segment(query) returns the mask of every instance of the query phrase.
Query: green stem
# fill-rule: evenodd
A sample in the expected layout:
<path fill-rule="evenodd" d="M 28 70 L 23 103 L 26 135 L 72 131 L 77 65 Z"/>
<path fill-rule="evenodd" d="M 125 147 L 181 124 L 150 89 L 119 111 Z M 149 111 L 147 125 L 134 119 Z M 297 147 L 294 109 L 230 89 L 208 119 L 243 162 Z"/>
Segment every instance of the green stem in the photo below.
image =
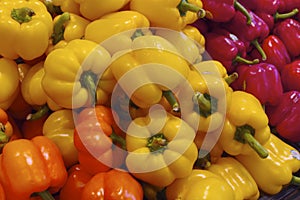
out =
<path fill-rule="evenodd" d="M 252 41 L 251 42 L 251 43 L 258 51 L 261 55 L 262 56 L 262 60 L 264 61 L 268 58 L 267 57 L 264 51 L 260 45 L 257 39 L 256 39 Z"/>
<path fill-rule="evenodd" d="M 52 42 L 54 45 L 58 43 L 60 41 L 64 39 L 64 33 L 65 27 L 65 23 L 69 21 L 70 19 L 70 13 L 66 12 L 64 12 L 58 19 L 55 23 L 53 27 L 53 33 L 51 37 L 52 37 Z"/>
<path fill-rule="evenodd" d="M 47 189 L 46 191 L 41 192 L 37 192 L 33 194 L 40 196 L 43 200 L 55 200 L 55 199 L 52 195 Z"/>
<path fill-rule="evenodd" d="M 206 11 L 203 9 L 193 4 L 187 2 L 189 1 L 185 0 L 181 0 L 177 7 L 177 8 L 179 11 L 181 16 L 185 16 L 187 11 L 189 11 L 197 13 L 198 18 L 204 18 L 206 14 Z"/>
<path fill-rule="evenodd" d="M 0 131 L 0 144 L 4 144 L 8 142 L 9 140 L 9 138 L 4 131 Z"/>
<path fill-rule="evenodd" d="M 292 176 L 292 179 L 290 183 L 292 185 L 300 186 L 300 177 L 294 176 Z"/>
<path fill-rule="evenodd" d="M 97 101 L 96 89 L 97 87 L 95 82 L 96 78 L 96 75 L 91 71 L 84 71 L 80 78 L 80 83 L 81 81 L 82 86 L 86 88 L 91 98 L 91 105 L 94 105 Z"/>
<path fill-rule="evenodd" d="M 228 76 L 224 78 L 225 82 L 229 85 L 235 81 L 238 77 L 238 73 L 236 72 L 233 73 Z"/>
<path fill-rule="evenodd" d="M 131 39 L 133 40 L 138 37 L 143 36 L 144 36 L 144 34 L 142 30 L 140 29 L 138 29 L 132 34 Z"/>
<path fill-rule="evenodd" d="M 26 118 L 26 120 L 36 120 L 41 118 L 47 114 L 50 110 L 47 104 L 46 104 L 42 106 L 39 110 L 34 113 L 28 114 Z"/>
<path fill-rule="evenodd" d="M 171 90 L 166 90 L 168 91 L 163 91 L 163 96 L 167 99 L 168 103 L 172 106 L 172 111 L 176 112 L 180 112 L 180 108 L 178 102 L 176 98 Z"/>
<path fill-rule="evenodd" d="M 236 0 L 234 1 L 234 5 L 235 9 L 239 11 L 245 15 L 243 16 L 246 16 L 248 26 L 250 23 L 251 25 L 252 20 L 250 14 L 246 8 Z"/>
<path fill-rule="evenodd" d="M 118 135 L 113 131 L 113 132 L 110 136 L 110 137 L 112 140 L 114 144 L 116 144 L 114 143 L 120 144 L 122 149 L 126 150 L 126 140 L 122 137 Z"/>
<path fill-rule="evenodd" d="M 247 64 L 251 64 L 249 65 L 253 64 L 257 64 L 259 61 L 259 59 L 249 60 L 242 57 L 238 55 L 234 58 L 233 63 L 237 62 Z"/>
<path fill-rule="evenodd" d="M 283 13 L 281 14 L 277 12 L 276 12 L 274 16 L 274 20 L 275 22 L 280 19 L 284 19 L 289 18 L 297 14 L 299 11 L 296 7 L 295 9 L 294 9 L 291 11 L 287 13 Z"/>
<path fill-rule="evenodd" d="M 32 16 L 36 15 L 35 14 L 35 12 L 30 8 L 26 7 L 22 7 L 22 8 L 13 9 L 11 12 L 11 17 L 16 21 L 21 24 L 24 23 L 28 22 L 32 20 Z"/>
<path fill-rule="evenodd" d="M 150 152 L 163 151 L 166 147 L 168 143 L 168 142 L 163 133 L 158 133 L 154 135 L 149 138 L 148 139 L 147 145 L 145 145 L 149 148 Z"/>
<path fill-rule="evenodd" d="M 199 105 L 200 110 L 204 110 L 202 111 L 207 112 L 211 111 L 211 101 L 205 98 L 204 94 L 200 93 L 201 92 L 196 92 L 193 97 L 193 101 Z"/>

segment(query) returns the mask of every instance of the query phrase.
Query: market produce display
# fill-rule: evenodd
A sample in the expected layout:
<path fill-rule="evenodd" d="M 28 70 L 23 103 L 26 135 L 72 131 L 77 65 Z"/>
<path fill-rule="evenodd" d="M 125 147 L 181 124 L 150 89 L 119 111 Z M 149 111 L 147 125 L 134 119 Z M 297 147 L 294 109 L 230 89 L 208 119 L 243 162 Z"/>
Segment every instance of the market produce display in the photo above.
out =
<path fill-rule="evenodd" d="M 95 199 L 116 200 L 120 199 L 137 200 L 203 200 L 242 200 L 294 198 L 298 193 L 300 181 L 300 0 L 118 0 L 114 1 L 88 0 L 0 0 L 0 78 L 3 88 L 0 94 L 0 200 L 86 200 Z M 294 197 L 287 197 L 292 189 Z"/>

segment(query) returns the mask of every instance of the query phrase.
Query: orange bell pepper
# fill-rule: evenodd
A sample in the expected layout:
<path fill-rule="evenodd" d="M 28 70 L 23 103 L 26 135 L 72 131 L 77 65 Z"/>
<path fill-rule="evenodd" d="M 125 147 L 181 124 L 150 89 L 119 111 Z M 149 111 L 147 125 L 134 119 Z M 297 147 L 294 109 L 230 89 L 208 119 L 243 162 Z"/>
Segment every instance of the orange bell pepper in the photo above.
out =
<path fill-rule="evenodd" d="M 0 200 L 6 200 L 4 190 L 2 185 L 0 183 Z"/>
<path fill-rule="evenodd" d="M 41 196 L 45 199 L 51 199 L 51 194 L 58 192 L 60 188 L 64 185 L 67 179 L 67 172 L 62 157 L 58 148 L 51 140 L 44 136 L 37 136 L 30 140 L 26 139 L 18 139 L 10 142 L 5 145 L 2 153 L 0 156 L 0 180 L 6 195 L 6 200 L 29 200 L 32 194 L 36 194 Z"/>
<path fill-rule="evenodd" d="M 8 118 L 8 113 L 7 115 L 6 111 L 1 108 L 0 109 L 0 148 L 1 148 L 8 142 L 9 142 L 10 137 L 13 135 L 13 128 Z"/>

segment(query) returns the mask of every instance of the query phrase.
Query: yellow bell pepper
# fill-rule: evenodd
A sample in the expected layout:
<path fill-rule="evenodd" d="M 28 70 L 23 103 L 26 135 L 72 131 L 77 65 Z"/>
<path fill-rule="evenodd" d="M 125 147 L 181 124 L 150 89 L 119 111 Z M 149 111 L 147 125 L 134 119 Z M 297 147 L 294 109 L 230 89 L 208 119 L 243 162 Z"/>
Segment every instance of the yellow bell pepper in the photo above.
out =
<path fill-rule="evenodd" d="M 130 0 L 130 9 L 141 13 L 146 16 L 149 20 L 152 27 L 160 27 L 167 28 L 179 31 L 183 29 L 186 25 L 195 22 L 199 18 L 205 17 L 205 11 L 202 7 L 202 2 L 199 0 L 172 0 L 168 1 L 162 0 L 155 0 L 147 1 L 147 3 L 143 0 Z"/>
<path fill-rule="evenodd" d="M 169 200 L 181 199 L 188 200 L 204 200 L 202 199 L 209 200 L 235 200 L 235 194 L 233 190 L 230 186 L 224 179 L 217 175 L 207 170 L 194 169 L 190 175 L 184 178 L 177 179 L 170 185 L 166 187 L 166 199 Z"/>
<path fill-rule="evenodd" d="M 64 109 L 53 112 L 49 115 L 43 125 L 43 135 L 47 137 L 53 141 L 58 147 L 60 150 L 66 167 L 70 167 L 76 163 L 78 162 L 78 153 L 74 145 L 73 138 L 73 137 L 75 126 L 73 118 L 73 111 L 68 109 Z"/>
<path fill-rule="evenodd" d="M 95 20 L 88 24 L 85 30 L 85 34 L 84 38 L 88 40 L 90 40 L 100 44 L 102 42 L 114 35 L 127 31 L 138 28 L 149 27 L 150 24 L 148 19 L 142 14 L 138 12 L 130 10 L 125 10 L 127 11 L 121 11 L 108 14 L 103 16 L 99 19 Z"/>
<path fill-rule="evenodd" d="M 18 66 L 16 62 L 12 60 L 5 58 L 0 58 L 0 81 L 2 84 L 2 89 L 0 95 L 0 108 L 7 110 L 11 105 L 17 96 L 19 92 L 19 77 Z"/>
<path fill-rule="evenodd" d="M 72 13 L 66 12 L 64 13 L 56 16 L 53 21 L 54 21 L 52 38 L 53 42 L 52 42 L 55 46 L 59 41 L 64 40 L 68 42 L 74 39 L 80 39 L 84 37 L 84 34 L 86 26 L 90 23 L 90 21 L 78 15 Z"/>
<path fill-rule="evenodd" d="M 183 178 L 187 176 L 191 173 L 193 166 L 198 154 L 197 147 L 193 141 L 195 134 L 193 129 L 181 119 L 170 114 L 165 113 L 161 110 L 153 110 L 145 117 L 140 117 L 133 120 L 128 127 L 126 137 L 126 147 L 128 151 L 128 154 L 126 158 L 126 165 L 130 173 L 138 179 L 158 187 L 164 187 L 170 184 L 177 178 Z"/>
<path fill-rule="evenodd" d="M 231 99 L 226 116 L 225 122 L 219 139 L 224 151 L 231 155 L 248 154 L 255 150 L 262 158 L 266 158 L 268 156 L 268 152 L 263 146 L 269 139 L 271 133 L 268 124 L 268 118 L 262 106 L 256 97 L 249 93 L 241 91 L 234 91 L 231 96 Z"/>
<path fill-rule="evenodd" d="M 220 157 L 222 158 L 218 159 L 216 163 L 214 163 L 207 168 L 207 170 L 211 171 L 211 172 L 220 176 L 229 184 L 235 193 L 235 200 L 245 200 L 243 199 L 252 200 L 256 200 L 259 198 L 260 194 L 258 187 L 255 181 L 251 175 L 243 165 L 233 157 Z"/>
<path fill-rule="evenodd" d="M 199 46 L 203 48 L 200 49 L 200 53 L 204 53 L 205 49 L 205 38 L 203 34 L 195 27 L 191 25 L 186 25 L 182 30 L 182 32 L 195 41 L 196 41 Z"/>
<path fill-rule="evenodd" d="M 111 13 L 117 11 L 121 9 L 131 1 L 129 0 L 122 0 L 106 1 L 84 0 L 72 0 L 76 3 L 79 4 L 80 12 L 82 16 L 92 21 L 98 19 L 103 16 L 109 13 Z"/>
<path fill-rule="evenodd" d="M 65 47 L 56 49 L 50 52 L 46 58 L 44 64 L 45 73 L 42 79 L 42 86 L 45 92 L 53 102 L 54 102 L 59 106 L 70 109 L 90 105 L 97 102 L 97 95 L 96 95 L 98 76 L 106 69 L 110 62 L 111 58 L 110 54 L 101 46 L 91 41 L 78 39 L 74 39 L 68 43 Z"/>
<path fill-rule="evenodd" d="M 266 148 L 269 153 L 268 157 L 264 159 L 260 158 L 255 152 L 245 155 L 240 155 L 236 156 L 236 159 L 243 164 L 250 173 L 261 190 L 266 193 L 272 195 L 279 193 L 286 185 L 293 184 L 300 185 L 300 178 L 293 175 L 293 173 L 297 172 L 300 168 L 300 154 L 295 148 L 288 144 L 283 141 L 273 134 L 271 134 L 270 139 L 264 144 L 264 148 Z"/>
<path fill-rule="evenodd" d="M 0 41 L 0 55 L 12 59 L 16 59 L 20 57 L 25 60 L 32 60 L 39 57 L 43 55 L 46 50 L 48 46 L 48 40 L 51 35 L 52 31 L 52 18 L 45 5 L 41 2 L 37 0 L 29 0 L 31 1 L 21 0 L 17 1 L 13 0 L 2 0 L 0 3 L 1 22 L 0 25 L 1 32 L 0 33 L 1 40 Z"/>
<path fill-rule="evenodd" d="M 55 6 L 59 7 L 62 12 L 68 12 L 78 15 L 80 15 L 80 5 L 73 0 L 51 0 L 52 4 Z M 47 0 L 43 0 L 46 1 L 47 3 Z"/>

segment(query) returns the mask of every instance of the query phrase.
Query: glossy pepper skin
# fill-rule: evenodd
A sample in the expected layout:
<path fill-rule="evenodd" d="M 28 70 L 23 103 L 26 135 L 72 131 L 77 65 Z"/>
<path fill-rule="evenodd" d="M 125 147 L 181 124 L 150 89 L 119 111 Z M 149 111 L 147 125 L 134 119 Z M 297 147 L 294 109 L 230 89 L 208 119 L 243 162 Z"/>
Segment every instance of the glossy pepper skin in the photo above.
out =
<path fill-rule="evenodd" d="M 261 62 L 253 65 L 239 65 L 236 70 L 239 76 L 230 86 L 235 90 L 242 90 L 252 94 L 260 101 L 260 103 L 265 105 L 267 104 L 272 105 L 276 105 L 279 101 L 280 98 L 283 93 L 283 88 L 281 80 L 281 76 L 279 72 L 275 66 L 271 64 L 265 62 Z"/>
<path fill-rule="evenodd" d="M 5 110 L 4 110 L 0 108 L 0 140 L 0 146 L 1 148 L 9 141 L 13 134 L 13 127 L 9 119 L 9 117 Z"/>
<path fill-rule="evenodd" d="M 283 93 L 278 104 L 274 106 L 270 106 L 266 107 L 266 112 L 269 118 L 270 124 L 270 125 L 276 129 L 276 132 L 284 138 L 292 142 L 298 142 L 300 141 L 299 132 L 300 127 L 299 123 L 300 115 L 299 109 L 300 111 L 300 92 L 298 91 L 290 91 Z"/>
<path fill-rule="evenodd" d="M 64 162 L 65 166 L 68 168 L 77 163 L 78 161 L 78 154 L 77 150 L 74 145 L 74 131 L 75 127 L 73 115 L 72 110 L 66 109 L 61 109 L 51 113 L 46 119 L 43 124 L 42 129 L 42 134 L 50 139 L 57 145 L 61 152 Z"/>
<path fill-rule="evenodd" d="M 288 12 L 292 10 L 297 7 L 299 8 L 300 2 L 299 0 L 280 0 L 280 2 L 278 10 L 280 12 Z"/>
<path fill-rule="evenodd" d="M 54 103 L 63 108 L 71 109 L 89 105 L 97 102 L 96 92 L 97 88 L 96 82 L 99 74 L 108 66 L 111 58 L 110 54 L 101 46 L 94 42 L 88 40 L 74 39 L 67 44 L 64 48 L 59 48 L 54 50 L 49 53 L 44 62 L 44 67 L 45 73 L 42 79 L 42 86 L 45 92 Z M 93 64 L 86 64 L 92 62 L 93 59 Z"/>
<path fill-rule="evenodd" d="M 126 158 L 126 165 L 129 172 L 138 179 L 158 187 L 164 187 L 172 183 L 176 178 L 183 178 L 187 176 L 191 173 L 193 166 L 198 154 L 197 148 L 193 140 L 195 136 L 195 132 L 189 125 L 179 118 L 169 114 L 164 115 L 160 110 L 153 110 L 150 118 L 150 116 L 135 118 L 128 126 L 126 137 L 126 147 L 128 151 L 128 154 Z"/>
<path fill-rule="evenodd" d="M 53 5 L 59 7 L 62 12 L 68 12 L 73 13 L 77 15 L 80 15 L 80 7 L 78 3 L 73 0 L 53 0 L 51 1 Z"/>
<path fill-rule="evenodd" d="M 15 59 L 20 57 L 26 60 L 31 60 L 36 58 L 42 55 L 46 50 L 48 46 L 48 40 L 52 32 L 52 18 L 49 12 L 47 12 L 46 6 L 40 1 L 36 0 L 32 1 L 27 1 L 23 0 L 21 1 L 1 1 L 0 3 L 1 21 L 0 26 L 1 30 L 0 37 L 2 38 L 0 44 L 0 55 L 11 59 Z"/>
<path fill-rule="evenodd" d="M 277 23 L 273 31 L 274 35 L 278 36 L 282 41 L 286 47 L 287 50 L 291 57 L 294 58 L 300 55 L 300 47 L 299 49 L 300 43 L 299 39 L 300 35 L 300 22 L 297 21 L 297 20 L 290 18 Z"/>
<path fill-rule="evenodd" d="M 38 192 L 42 192 L 47 190 L 51 193 L 58 192 L 60 188 L 64 185 L 67 179 L 67 172 L 65 167 L 59 150 L 55 144 L 49 139 L 43 136 L 37 136 L 30 140 L 24 139 L 20 139 L 9 142 L 4 147 L 0 158 L 1 158 L 0 164 L 1 168 L 0 178 L 6 195 L 7 200 L 19 199 L 22 200 L 29 200 L 32 194 Z"/>
<path fill-rule="evenodd" d="M 216 163 L 214 163 L 207 168 L 207 170 L 224 178 L 229 185 L 230 185 L 235 193 L 235 199 L 238 200 L 242 200 L 247 199 L 252 200 L 256 200 L 259 198 L 260 194 L 258 187 L 255 181 L 251 175 L 243 165 L 233 157 L 220 157 L 222 158 L 218 159 Z"/>
<path fill-rule="evenodd" d="M 222 28 L 216 28 L 212 30 L 212 31 L 205 34 L 206 39 L 205 48 L 209 54 L 212 58 L 212 59 L 220 61 L 225 67 L 228 73 L 231 73 L 235 71 L 235 67 L 240 63 L 244 63 L 253 64 L 258 62 L 258 60 L 255 60 L 251 61 L 246 59 L 246 48 L 245 43 L 241 40 L 234 34 Z M 217 47 L 223 47 L 221 48 L 215 48 Z"/>
<path fill-rule="evenodd" d="M 177 179 L 170 185 L 166 187 L 166 200 L 183 199 L 187 199 L 200 200 L 204 199 L 211 200 L 235 199 L 235 193 L 228 183 L 221 177 L 207 170 L 193 169 L 189 176 L 182 178 Z"/>
<path fill-rule="evenodd" d="M 242 91 L 235 91 L 232 92 L 230 104 L 228 108 L 224 125 L 219 139 L 222 146 L 225 152 L 231 155 L 237 155 L 242 154 L 246 155 L 252 152 L 257 153 L 260 157 L 265 158 L 268 156 L 268 152 L 266 150 L 262 145 L 266 143 L 269 138 L 271 133 L 268 124 L 268 117 L 262 107 L 258 99 L 253 95 L 249 93 Z"/>
<path fill-rule="evenodd" d="M 263 159 L 253 152 L 247 155 L 240 155 L 236 156 L 237 160 L 242 163 L 252 176 L 257 184 L 260 190 L 268 194 L 274 195 L 280 192 L 285 185 L 291 184 L 295 181 L 299 179 L 292 174 L 298 171 L 300 167 L 299 152 L 295 148 L 284 142 L 275 135 L 271 134 L 270 139 L 263 146 L 268 150 L 269 154 L 268 158 Z"/>
<path fill-rule="evenodd" d="M 300 61 L 299 59 L 295 59 L 294 61 L 284 66 L 281 72 L 281 77 L 284 90 L 287 91 L 295 90 L 300 91 Z"/>
<path fill-rule="evenodd" d="M 143 0 L 130 0 L 130 9 L 141 13 L 146 16 L 149 20 L 152 27 L 161 27 L 170 29 L 178 31 L 182 30 L 186 25 L 195 22 L 199 18 L 203 18 L 205 15 L 205 11 L 202 7 L 202 2 L 199 0 L 192 0 L 188 1 L 184 0 L 175 0 L 167 1 L 157 0 L 149 1 L 146 5 Z M 156 13 L 153 13 L 153 10 L 156 10 Z M 160 15 L 155 14 L 160 12 Z"/>

